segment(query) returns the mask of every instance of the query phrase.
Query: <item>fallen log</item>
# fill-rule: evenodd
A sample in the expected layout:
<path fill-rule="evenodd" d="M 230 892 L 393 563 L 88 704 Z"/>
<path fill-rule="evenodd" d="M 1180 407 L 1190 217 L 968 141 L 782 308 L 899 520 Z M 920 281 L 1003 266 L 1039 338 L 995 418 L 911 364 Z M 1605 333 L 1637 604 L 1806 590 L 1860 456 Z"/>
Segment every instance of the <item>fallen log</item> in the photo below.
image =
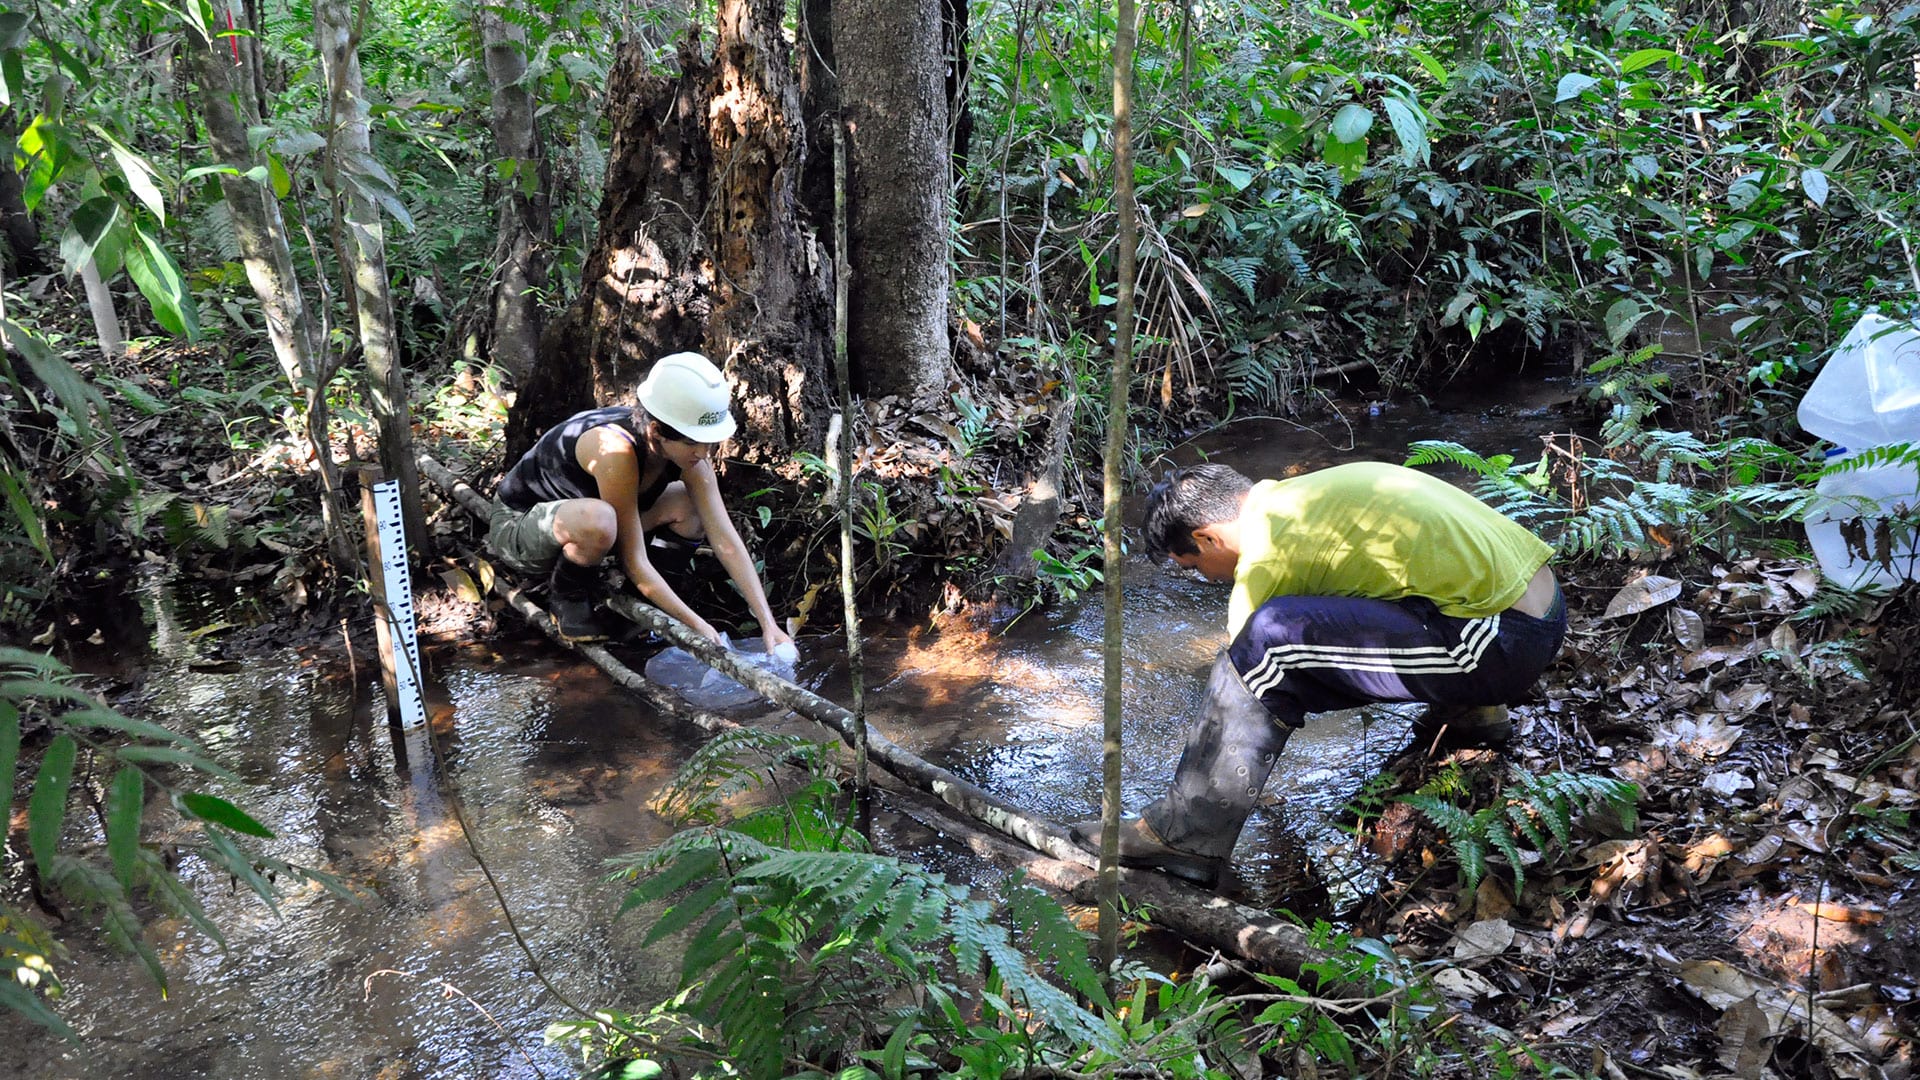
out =
<path fill-rule="evenodd" d="M 1024 810 L 909 752 L 867 725 L 870 760 L 896 779 L 937 799 L 949 817 L 948 830 L 966 834 L 970 845 L 983 835 L 974 822 L 1013 839 L 1046 857 L 1039 860 L 1004 843 L 983 846 L 999 861 L 1024 868 L 1032 876 L 1088 903 L 1093 891 L 1094 857 L 1073 843 L 1064 827 Z M 1154 921 L 1205 946 L 1289 975 L 1297 975 L 1304 965 L 1327 963 L 1330 955 L 1311 946 L 1301 927 L 1163 875 L 1122 869 L 1120 888 L 1129 901 L 1146 907 Z M 609 608 L 663 637 L 765 697 L 827 727 L 851 745 L 858 721 L 849 710 L 737 656 L 634 597 L 623 595 L 608 601 Z M 565 642 L 552 618 L 522 593 L 495 576 L 494 589 L 553 640 L 574 646 L 617 681 L 673 715 L 688 716 L 707 730 L 723 730 L 734 723 L 709 713 L 691 712 L 675 697 L 672 709 L 659 704 L 672 694 L 620 663 L 602 647 Z M 420 472 L 484 521 L 492 503 L 424 452 L 419 457 Z"/>

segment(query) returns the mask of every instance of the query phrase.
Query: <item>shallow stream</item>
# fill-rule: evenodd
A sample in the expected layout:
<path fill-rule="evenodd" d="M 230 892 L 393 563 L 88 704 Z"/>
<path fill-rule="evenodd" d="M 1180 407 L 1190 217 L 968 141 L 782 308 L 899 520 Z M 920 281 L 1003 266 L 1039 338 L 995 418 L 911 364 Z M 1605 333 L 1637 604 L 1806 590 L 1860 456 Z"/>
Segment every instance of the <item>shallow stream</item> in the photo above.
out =
<path fill-rule="evenodd" d="M 200 739 L 247 783 L 221 791 L 279 832 L 276 855 L 336 873 L 362 895 L 357 903 L 296 886 L 274 911 L 190 862 L 184 868 L 228 942 L 224 949 L 171 920 L 149 928 L 172 982 L 163 1000 L 135 962 L 68 934 L 73 953 L 58 966 L 68 990 L 59 1010 L 88 1040 L 77 1050 L 0 1015 L 0 1075 L 43 1077 L 571 1077 L 574 1065 L 540 1035 L 564 1010 L 531 974 L 430 770 L 396 771 L 378 696 L 344 671 L 316 668 L 291 651 L 239 665 L 209 662 L 191 610 L 158 581 L 142 587 L 153 655 L 143 663 L 152 716 Z M 665 994 L 676 972 L 673 957 L 638 949 L 645 922 L 613 918 L 625 888 L 605 880 L 604 858 L 649 846 L 672 832 L 648 803 L 703 736 L 663 717 L 573 657 L 544 647 L 467 645 L 430 651 L 431 714 L 476 835 L 531 949 L 562 993 L 589 1005 L 630 1005 Z M 1097 593 L 1076 606 L 1029 614 L 1000 635 L 927 631 L 877 637 L 867 645 L 869 720 L 896 742 L 1038 813 L 1064 822 L 1096 813 L 1099 799 L 1102 611 Z M 1568 383 L 1530 382 L 1507 387 L 1500 403 L 1407 405 L 1358 416 L 1333 439 L 1279 420 L 1246 420 L 1173 453 L 1180 464 L 1208 457 L 1265 477 L 1356 459 L 1402 460 L 1409 440 L 1446 437 L 1488 453 L 1538 454 L 1538 435 L 1574 427 Z M 1137 807 L 1165 785 L 1223 633 L 1225 591 L 1185 574 L 1133 561 L 1125 568 L 1127 804 Z M 1241 887 L 1252 900 L 1281 903 L 1296 880 L 1293 852 L 1339 845 L 1325 823 L 1405 736 L 1405 717 L 1385 710 L 1320 718 L 1293 740 L 1240 847 Z M 999 871 L 914 829 L 881 840 L 960 879 L 985 882 Z M 806 640 L 799 677 L 833 700 L 849 700 L 838 642 Z M 418 734 L 408 756 L 429 759 Z"/>

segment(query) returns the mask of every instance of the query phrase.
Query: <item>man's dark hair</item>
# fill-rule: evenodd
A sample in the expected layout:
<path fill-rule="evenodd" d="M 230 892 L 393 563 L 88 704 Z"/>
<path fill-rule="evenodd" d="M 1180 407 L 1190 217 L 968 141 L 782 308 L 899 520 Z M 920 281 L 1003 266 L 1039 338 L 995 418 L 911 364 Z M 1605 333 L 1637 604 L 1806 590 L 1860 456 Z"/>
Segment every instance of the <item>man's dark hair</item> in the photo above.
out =
<path fill-rule="evenodd" d="M 1193 535 L 1195 530 L 1214 524 L 1236 520 L 1252 484 L 1251 480 L 1231 467 L 1218 464 L 1204 464 L 1173 470 L 1154 486 L 1148 495 L 1142 529 L 1146 553 L 1156 564 L 1172 554 L 1194 555 L 1199 553 Z"/>

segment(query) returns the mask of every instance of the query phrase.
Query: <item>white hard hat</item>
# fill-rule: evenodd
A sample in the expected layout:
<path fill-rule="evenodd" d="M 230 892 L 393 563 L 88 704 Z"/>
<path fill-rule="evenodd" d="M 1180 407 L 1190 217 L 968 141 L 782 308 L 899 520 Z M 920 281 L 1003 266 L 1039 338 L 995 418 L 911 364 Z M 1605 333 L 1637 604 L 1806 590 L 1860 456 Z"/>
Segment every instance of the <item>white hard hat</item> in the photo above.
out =
<path fill-rule="evenodd" d="M 736 431 L 736 423 L 730 412 L 730 390 L 720 370 L 704 356 L 692 351 L 667 355 L 658 360 L 638 387 L 637 394 L 640 403 L 651 417 L 673 429 L 689 441 L 704 443 L 718 443 L 730 437 Z"/>

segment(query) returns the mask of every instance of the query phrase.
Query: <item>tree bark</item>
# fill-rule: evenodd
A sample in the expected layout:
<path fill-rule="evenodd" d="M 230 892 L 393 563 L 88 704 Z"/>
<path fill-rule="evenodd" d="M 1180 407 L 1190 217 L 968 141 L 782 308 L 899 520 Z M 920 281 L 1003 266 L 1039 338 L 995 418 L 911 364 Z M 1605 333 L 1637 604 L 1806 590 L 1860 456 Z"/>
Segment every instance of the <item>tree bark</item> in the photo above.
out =
<path fill-rule="evenodd" d="M 728 373 L 742 430 L 735 458 L 788 465 L 793 451 L 820 445 L 828 406 L 829 270 L 796 191 L 808 150 L 779 0 L 720 0 L 717 43 L 711 61 L 684 44 L 678 78 L 647 75 L 643 49 L 625 44 L 607 84 L 613 140 L 595 247 L 585 265 L 580 298 L 543 334 L 538 362 L 508 418 L 508 460 L 525 450 L 545 427 L 588 405 L 631 402 L 637 381 L 659 356 L 679 350 L 703 351 Z"/>
<path fill-rule="evenodd" d="M 488 5 L 481 8 L 483 59 L 492 90 L 490 120 L 503 191 L 499 206 L 489 356 L 521 385 L 535 364 L 544 320 L 537 295 L 548 286 L 551 170 L 543 148 L 536 119 L 534 95 L 521 83 L 527 69 L 525 32 L 519 25 L 504 18 L 497 7 Z"/>
<path fill-rule="evenodd" d="M 355 565 L 356 552 L 343 524 L 338 502 L 338 471 L 331 453 L 324 388 L 331 374 L 293 266 L 286 228 L 278 203 L 264 183 L 244 175 L 261 163 L 248 142 L 248 130 L 262 121 L 255 110 L 250 73 L 236 69 L 224 39 L 195 39 L 190 34 L 182 45 L 203 100 L 204 115 L 216 160 L 235 171 L 218 178 L 230 211 L 248 280 L 260 302 L 270 341 L 284 375 L 303 402 L 305 434 L 311 444 L 322 485 L 321 511 L 335 563 L 342 567 Z"/>
<path fill-rule="evenodd" d="M 1133 361 L 1136 254 L 1139 233 L 1135 195 L 1131 125 L 1135 39 L 1135 0 L 1118 0 L 1115 39 L 1112 53 L 1114 198 L 1117 209 L 1117 288 L 1116 321 L 1104 458 L 1104 770 L 1100 879 L 1098 888 L 1100 960 L 1108 971 L 1117 955 L 1120 915 L 1116 880 L 1122 788 L 1123 575 L 1122 507 Z"/>
<path fill-rule="evenodd" d="M 842 114 L 851 133 L 850 258 L 852 273 L 851 335 L 857 388 L 872 396 L 921 397 L 943 391 L 950 378 L 950 339 L 948 323 L 948 203 L 950 183 L 946 65 L 942 39 L 942 0 L 835 0 L 832 23 Z"/>
<path fill-rule="evenodd" d="M 335 235 L 342 272 L 347 276 L 363 356 L 366 362 L 372 410 L 378 438 L 378 458 L 385 476 L 399 482 L 405 532 L 415 553 L 430 551 L 411 436 L 408 396 L 400 360 L 385 257 L 384 230 L 380 207 L 364 188 L 368 175 L 380 171 L 371 154 L 366 93 L 358 56 L 358 37 L 349 0 L 314 0 L 314 26 L 328 98 L 329 123 L 324 171 L 333 200 L 336 222 Z"/>

